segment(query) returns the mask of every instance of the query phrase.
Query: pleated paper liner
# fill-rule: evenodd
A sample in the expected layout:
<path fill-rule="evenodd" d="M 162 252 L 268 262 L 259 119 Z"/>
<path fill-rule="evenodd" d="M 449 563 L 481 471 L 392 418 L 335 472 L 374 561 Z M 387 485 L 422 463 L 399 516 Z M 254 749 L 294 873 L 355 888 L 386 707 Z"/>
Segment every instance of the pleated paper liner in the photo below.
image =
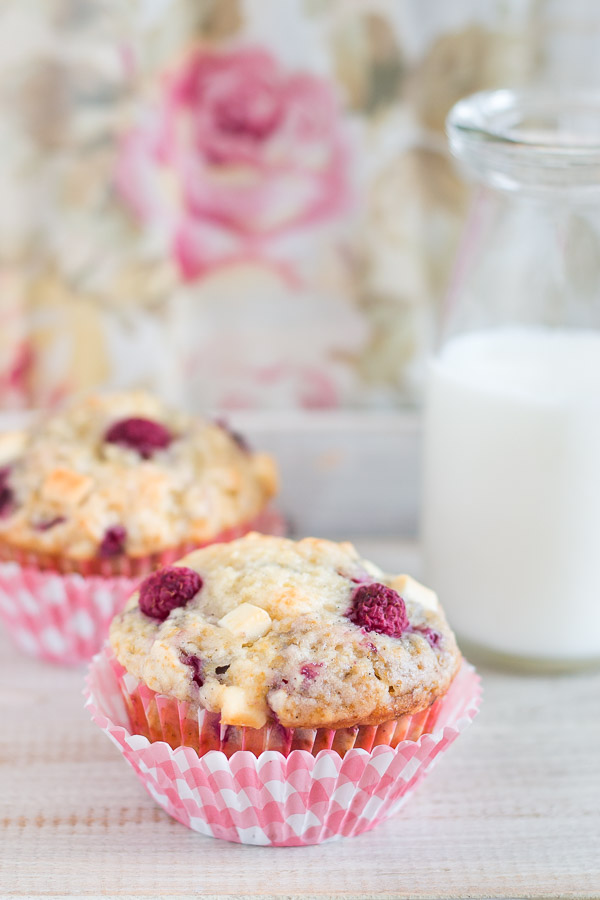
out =
<path fill-rule="evenodd" d="M 199 756 L 211 750 L 222 751 L 228 758 L 241 749 L 258 755 L 267 750 L 275 750 L 287 756 L 295 750 L 304 750 L 314 755 L 325 749 L 334 751 L 342 756 L 354 747 L 370 751 L 376 746 L 383 745 L 394 747 L 403 740 L 416 741 L 424 733 L 434 730 L 442 701 L 438 700 L 425 710 L 377 725 L 337 729 L 327 728 L 286 728 L 276 723 L 268 724 L 260 729 L 221 724 L 219 714 L 193 708 L 187 703 L 155 692 L 128 674 L 111 653 L 107 651 L 127 710 L 132 733 L 143 735 L 150 741 L 164 741 L 173 749 L 184 746 L 194 749 Z"/>
<path fill-rule="evenodd" d="M 72 665 L 88 661 L 102 647 L 113 617 L 120 611 L 143 577 L 163 565 L 171 564 L 200 545 L 189 543 L 137 558 L 119 557 L 114 559 L 73 561 L 14 549 L 0 542 L 0 609 L 0 620 L 13 641 L 22 651 L 49 662 Z M 275 511 L 267 510 L 250 522 L 219 534 L 207 544 L 231 540 L 253 530 L 279 534 L 284 532 L 283 520 Z"/>
<path fill-rule="evenodd" d="M 406 735 L 392 747 L 389 735 L 386 744 L 372 741 L 370 750 L 357 746 L 358 731 L 350 750 L 344 740 L 340 745 L 343 755 L 335 745 L 319 750 L 318 737 L 309 741 L 313 751 L 289 748 L 288 738 L 279 738 L 286 753 L 271 749 L 259 751 L 259 744 L 227 754 L 221 750 L 205 749 L 232 738 L 210 720 L 201 729 L 185 715 L 173 719 L 172 706 L 167 713 L 155 696 L 145 698 L 148 708 L 157 710 L 149 716 L 159 722 L 161 731 L 175 741 L 184 734 L 197 741 L 201 756 L 193 746 L 173 747 L 162 739 L 152 740 L 145 734 L 132 733 L 129 710 L 139 703 L 136 714 L 147 721 L 142 694 L 130 683 L 121 691 L 126 678 L 109 650 L 102 650 L 91 663 L 87 681 L 86 704 L 95 722 L 121 751 L 152 798 L 175 819 L 201 834 L 248 844 L 287 846 L 314 844 L 342 836 L 353 836 L 368 830 L 395 814 L 429 769 L 477 714 L 480 698 L 480 681 L 474 669 L 464 661 L 446 696 L 436 702 L 435 719 L 414 727 L 421 732 L 417 740 Z"/>

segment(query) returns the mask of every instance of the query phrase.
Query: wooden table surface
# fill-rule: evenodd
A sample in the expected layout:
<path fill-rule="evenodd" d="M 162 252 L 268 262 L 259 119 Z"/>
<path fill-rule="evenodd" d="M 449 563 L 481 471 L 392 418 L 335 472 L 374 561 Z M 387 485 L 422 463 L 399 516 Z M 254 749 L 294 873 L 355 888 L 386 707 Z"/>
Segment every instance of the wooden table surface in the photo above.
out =
<path fill-rule="evenodd" d="M 481 714 L 419 788 L 396 819 L 361 837 L 308 848 L 269 848 L 241 846 L 203 837 L 174 822 L 152 802 L 119 754 L 83 711 L 81 671 L 60 669 L 22 658 L 0 637 L 0 897 L 268 897 L 546 898 L 547 897 L 600 897 L 600 674 L 541 678 L 508 674 L 482 668 L 485 693 Z M 388 569 L 415 568 L 414 549 L 390 541 L 358 545 Z"/>

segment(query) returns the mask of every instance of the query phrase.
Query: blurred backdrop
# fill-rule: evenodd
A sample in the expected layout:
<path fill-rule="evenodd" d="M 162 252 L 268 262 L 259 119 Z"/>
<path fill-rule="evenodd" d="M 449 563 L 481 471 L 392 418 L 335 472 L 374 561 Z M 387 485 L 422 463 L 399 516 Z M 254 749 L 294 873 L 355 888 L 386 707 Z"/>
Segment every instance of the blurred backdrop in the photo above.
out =
<path fill-rule="evenodd" d="M 599 4 L 570 0 L 162 0 L 2 0 L 0 10 L 0 409 L 53 405 L 69 393 L 94 386 L 144 385 L 195 409 L 388 409 L 418 403 L 425 355 L 435 339 L 436 321 L 468 201 L 468 191 L 446 154 L 444 116 L 458 98 L 477 89 L 538 81 L 587 84 L 597 81 Z"/>

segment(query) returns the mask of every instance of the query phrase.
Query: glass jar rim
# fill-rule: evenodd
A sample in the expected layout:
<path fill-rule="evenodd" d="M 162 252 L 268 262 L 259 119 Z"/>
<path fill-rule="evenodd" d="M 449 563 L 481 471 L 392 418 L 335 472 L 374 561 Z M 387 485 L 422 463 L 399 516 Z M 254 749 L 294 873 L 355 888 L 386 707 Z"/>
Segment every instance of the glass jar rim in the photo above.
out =
<path fill-rule="evenodd" d="M 480 92 L 459 100 L 447 115 L 447 131 L 451 152 L 462 162 L 474 177 L 500 189 L 511 190 L 522 188 L 535 191 L 558 190 L 600 191 L 600 92 L 551 90 L 531 88 L 520 90 L 500 90 Z"/>

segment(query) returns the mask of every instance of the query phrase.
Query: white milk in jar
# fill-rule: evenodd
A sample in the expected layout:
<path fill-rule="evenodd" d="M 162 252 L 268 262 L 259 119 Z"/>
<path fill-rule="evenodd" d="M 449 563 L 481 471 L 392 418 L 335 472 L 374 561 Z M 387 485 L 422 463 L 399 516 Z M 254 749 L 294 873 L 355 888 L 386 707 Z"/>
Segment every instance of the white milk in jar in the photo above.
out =
<path fill-rule="evenodd" d="M 507 327 L 463 334 L 449 340 L 431 366 L 426 424 L 423 530 L 427 582 L 438 591 L 450 621 L 460 637 L 496 653 L 545 662 L 585 662 L 600 658 L 600 334 L 583 330 Z"/>

